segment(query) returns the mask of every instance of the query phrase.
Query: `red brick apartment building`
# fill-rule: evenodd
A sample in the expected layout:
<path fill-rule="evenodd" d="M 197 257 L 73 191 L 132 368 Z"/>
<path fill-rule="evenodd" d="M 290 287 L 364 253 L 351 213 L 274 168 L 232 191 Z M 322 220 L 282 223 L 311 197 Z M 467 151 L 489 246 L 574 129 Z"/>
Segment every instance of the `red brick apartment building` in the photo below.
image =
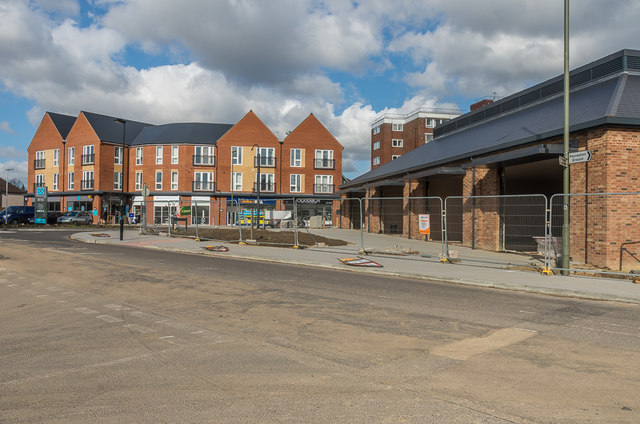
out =
<path fill-rule="evenodd" d="M 435 126 L 443 124 L 460 115 L 462 111 L 443 109 L 420 108 L 406 115 L 392 114 L 385 114 L 377 118 L 371 125 L 371 170 L 387 163 L 420 146 L 433 140 L 433 133 Z"/>
<path fill-rule="evenodd" d="M 312 113 L 282 141 L 278 139 L 251 110 L 237 124 L 189 123 L 154 125 L 82 111 L 77 117 L 46 112 L 28 148 L 29 162 L 28 187 L 31 197 L 38 186 L 47 188 L 49 210 L 87 210 L 93 213 L 95 221 L 114 222 L 121 199 L 137 216 L 143 203 L 147 205 L 147 223 L 165 224 L 168 220 L 170 206 L 178 202 L 182 205 L 197 204 L 199 224 L 235 224 L 244 205 L 255 205 L 260 192 L 262 210 L 292 210 L 294 197 L 302 217 L 332 213 L 335 188 L 342 180 L 342 146 Z M 142 196 L 144 187 L 150 191 L 147 197 Z"/>
<path fill-rule="evenodd" d="M 448 210 L 446 214 L 448 232 L 449 240 L 473 248 L 496 251 L 515 250 L 531 250 L 532 236 L 525 234 L 515 241 L 504 237 L 506 227 L 524 225 L 505 212 L 505 199 L 488 204 L 476 196 L 523 195 L 543 195 L 549 198 L 562 192 L 563 169 L 558 158 L 563 154 L 563 76 L 559 76 L 474 110 L 435 127 L 433 141 L 423 144 L 399 158 L 376 167 L 340 187 L 343 199 L 363 196 L 375 198 L 406 198 L 368 202 L 364 217 L 365 229 L 372 232 L 394 233 L 412 238 L 425 239 L 418 231 L 418 214 L 430 214 L 424 202 L 410 202 L 406 197 L 433 196 L 443 198 L 460 196 L 456 210 Z M 640 187 L 640 50 L 622 50 L 570 72 L 570 136 L 572 152 L 590 150 L 592 157 L 591 161 L 569 165 L 570 175 L 570 252 L 572 261 L 617 270 L 640 268 L 640 197 L 636 195 L 605 195 L 605 193 L 638 193 Z M 347 208 L 355 202 L 343 202 L 341 226 L 358 227 L 357 213 Z M 562 212 L 559 203 L 552 211 L 552 236 L 559 236 Z M 545 230 L 544 201 L 537 213 L 535 228 Z M 438 212 L 432 214 L 432 228 L 439 228 L 441 219 Z M 391 127 L 384 134 L 384 141 L 395 136 Z M 437 240 L 443 235 L 437 229 L 430 237 Z M 522 211 L 522 216 L 535 213 L 531 210 Z M 406 211 L 401 214 L 389 213 L 396 210 Z"/>

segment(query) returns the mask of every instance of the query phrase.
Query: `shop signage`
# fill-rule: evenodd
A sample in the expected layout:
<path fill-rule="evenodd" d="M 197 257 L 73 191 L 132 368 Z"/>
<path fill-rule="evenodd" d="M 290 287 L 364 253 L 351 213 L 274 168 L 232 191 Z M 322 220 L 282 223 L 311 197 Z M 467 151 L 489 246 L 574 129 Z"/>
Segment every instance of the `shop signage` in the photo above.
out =
<path fill-rule="evenodd" d="M 47 211 L 48 207 L 47 202 L 47 187 L 36 187 L 34 203 L 34 219 L 36 224 L 47 224 Z"/>
<path fill-rule="evenodd" d="M 430 233 L 430 215 L 428 214 L 419 214 L 419 233 L 429 235 Z"/>
<path fill-rule="evenodd" d="M 186 216 L 190 216 L 191 214 L 191 206 L 184 206 L 180 207 L 178 216 L 181 217 Z"/>

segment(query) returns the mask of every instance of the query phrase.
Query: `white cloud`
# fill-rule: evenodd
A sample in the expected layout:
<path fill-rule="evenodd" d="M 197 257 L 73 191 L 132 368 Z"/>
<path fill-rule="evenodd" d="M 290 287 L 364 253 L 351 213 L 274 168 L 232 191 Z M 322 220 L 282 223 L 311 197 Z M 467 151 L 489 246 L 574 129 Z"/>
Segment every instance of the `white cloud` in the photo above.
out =
<path fill-rule="evenodd" d="M 14 134 L 14 132 L 11 127 L 9 122 L 5 121 L 0 121 L 0 131 L 2 131 L 6 132 L 10 134 Z"/>

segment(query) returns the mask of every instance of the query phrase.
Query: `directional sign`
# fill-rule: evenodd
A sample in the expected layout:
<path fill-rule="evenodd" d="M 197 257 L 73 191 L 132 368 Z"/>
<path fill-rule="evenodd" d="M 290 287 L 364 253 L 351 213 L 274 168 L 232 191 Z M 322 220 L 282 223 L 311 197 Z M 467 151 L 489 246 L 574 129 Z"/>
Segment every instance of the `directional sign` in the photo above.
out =
<path fill-rule="evenodd" d="M 581 151 L 569 153 L 569 164 L 579 163 L 586 162 L 590 161 L 592 154 L 590 150 L 584 150 L 582 151 Z"/>

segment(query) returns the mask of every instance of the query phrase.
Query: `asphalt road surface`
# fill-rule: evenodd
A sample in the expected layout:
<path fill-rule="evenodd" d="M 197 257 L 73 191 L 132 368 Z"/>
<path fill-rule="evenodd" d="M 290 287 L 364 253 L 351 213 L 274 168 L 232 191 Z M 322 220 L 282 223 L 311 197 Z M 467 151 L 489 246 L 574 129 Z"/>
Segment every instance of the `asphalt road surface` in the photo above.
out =
<path fill-rule="evenodd" d="M 355 273 L 98 244 L 83 244 L 64 238 L 69 232 L 0 231 L 0 422 L 27 423 L 495 423 L 640 422 L 640 310 L 637 306 L 551 297 Z"/>

